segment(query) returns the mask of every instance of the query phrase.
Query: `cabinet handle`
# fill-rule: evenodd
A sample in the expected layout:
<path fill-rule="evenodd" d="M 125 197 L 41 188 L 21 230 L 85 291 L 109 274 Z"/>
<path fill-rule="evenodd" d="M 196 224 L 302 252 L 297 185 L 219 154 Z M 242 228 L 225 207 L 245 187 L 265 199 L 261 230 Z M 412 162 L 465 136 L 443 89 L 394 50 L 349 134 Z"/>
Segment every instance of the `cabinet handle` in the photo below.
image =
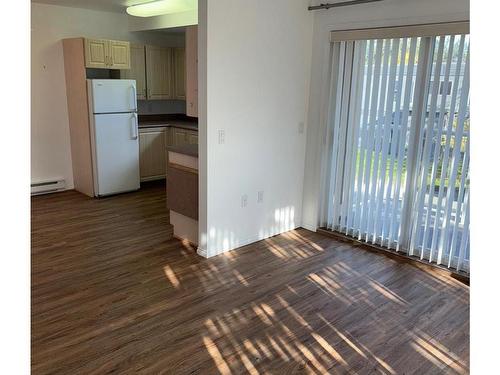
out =
<path fill-rule="evenodd" d="M 113 64 L 113 59 L 112 54 L 111 56 L 109 56 L 110 61 L 110 65 L 111 67 L 114 63 Z"/>

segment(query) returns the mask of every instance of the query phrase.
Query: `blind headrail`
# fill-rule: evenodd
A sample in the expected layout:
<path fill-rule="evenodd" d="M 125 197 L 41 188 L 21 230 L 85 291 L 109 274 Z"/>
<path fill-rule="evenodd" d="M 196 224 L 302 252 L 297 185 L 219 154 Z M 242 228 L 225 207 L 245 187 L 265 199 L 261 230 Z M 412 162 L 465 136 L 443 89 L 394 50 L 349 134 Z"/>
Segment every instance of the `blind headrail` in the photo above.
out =
<path fill-rule="evenodd" d="M 403 38 L 410 37 L 429 37 L 443 35 L 469 34 L 470 30 L 469 21 L 460 21 L 458 22 L 454 22 L 398 26 L 360 29 L 344 30 L 335 30 L 330 32 L 330 42 L 361 40 L 378 39 Z"/>

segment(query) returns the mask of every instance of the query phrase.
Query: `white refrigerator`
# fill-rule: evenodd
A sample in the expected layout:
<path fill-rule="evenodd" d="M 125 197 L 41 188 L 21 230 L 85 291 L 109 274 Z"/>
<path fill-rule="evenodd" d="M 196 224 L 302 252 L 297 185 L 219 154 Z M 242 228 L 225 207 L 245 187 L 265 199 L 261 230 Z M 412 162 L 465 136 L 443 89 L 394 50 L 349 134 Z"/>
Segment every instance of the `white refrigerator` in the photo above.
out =
<path fill-rule="evenodd" d="M 103 196 L 140 189 L 139 153 L 136 84 L 135 80 L 105 79 L 89 79 L 87 82 L 89 102 L 90 125 L 94 188 L 94 196 Z"/>

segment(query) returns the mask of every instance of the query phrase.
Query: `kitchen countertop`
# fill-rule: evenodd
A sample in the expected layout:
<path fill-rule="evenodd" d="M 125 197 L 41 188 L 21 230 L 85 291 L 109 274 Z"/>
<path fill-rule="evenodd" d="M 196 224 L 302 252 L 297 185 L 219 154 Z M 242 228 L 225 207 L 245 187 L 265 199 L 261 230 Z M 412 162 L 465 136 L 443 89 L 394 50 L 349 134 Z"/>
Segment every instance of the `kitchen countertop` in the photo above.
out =
<path fill-rule="evenodd" d="M 198 157 L 198 145 L 196 144 L 185 144 L 181 145 L 173 146 L 168 146 L 167 149 L 169 151 L 178 153 L 195 157 Z"/>
<path fill-rule="evenodd" d="M 143 116 L 139 115 L 138 128 L 165 127 L 175 127 L 190 130 L 198 130 L 198 118 L 192 118 L 182 115 L 176 115 L 154 116 Z"/>

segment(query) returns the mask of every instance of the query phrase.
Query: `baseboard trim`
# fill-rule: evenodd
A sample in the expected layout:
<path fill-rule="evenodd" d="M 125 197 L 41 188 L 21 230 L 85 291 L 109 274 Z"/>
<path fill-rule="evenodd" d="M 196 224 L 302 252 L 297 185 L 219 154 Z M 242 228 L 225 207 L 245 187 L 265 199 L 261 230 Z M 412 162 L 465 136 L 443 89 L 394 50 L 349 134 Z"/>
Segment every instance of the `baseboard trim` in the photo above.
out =
<path fill-rule="evenodd" d="M 318 228 L 317 225 L 312 224 L 308 223 L 302 223 L 301 227 L 310 231 L 315 232 L 316 232 Z"/>
<path fill-rule="evenodd" d="M 154 181 L 165 180 L 166 178 L 166 176 L 165 175 L 162 175 L 158 176 L 144 177 L 140 178 L 140 182 L 147 182 Z"/>
<path fill-rule="evenodd" d="M 205 258 L 208 258 L 207 254 L 207 250 L 200 247 L 198 247 L 197 250 L 197 254 Z"/>
<path fill-rule="evenodd" d="M 225 250 L 218 250 L 214 252 L 210 252 L 210 254 L 208 254 L 207 250 L 202 249 L 198 248 L 198 254 L 207 258 L 209 258 L 223 254 L 228 252 L 237 250 L 240 248 L 254 243 L 260 241 L 279 235 L 284 234 L 290 231 L 295 230 L 303 226 L 296 226 L 296 227 L 285 230 L 281 232 L 271 233 L 264 237 L 258 235 L 250 237 L 245 240 L 240 242 L 233 248 Z"/>

